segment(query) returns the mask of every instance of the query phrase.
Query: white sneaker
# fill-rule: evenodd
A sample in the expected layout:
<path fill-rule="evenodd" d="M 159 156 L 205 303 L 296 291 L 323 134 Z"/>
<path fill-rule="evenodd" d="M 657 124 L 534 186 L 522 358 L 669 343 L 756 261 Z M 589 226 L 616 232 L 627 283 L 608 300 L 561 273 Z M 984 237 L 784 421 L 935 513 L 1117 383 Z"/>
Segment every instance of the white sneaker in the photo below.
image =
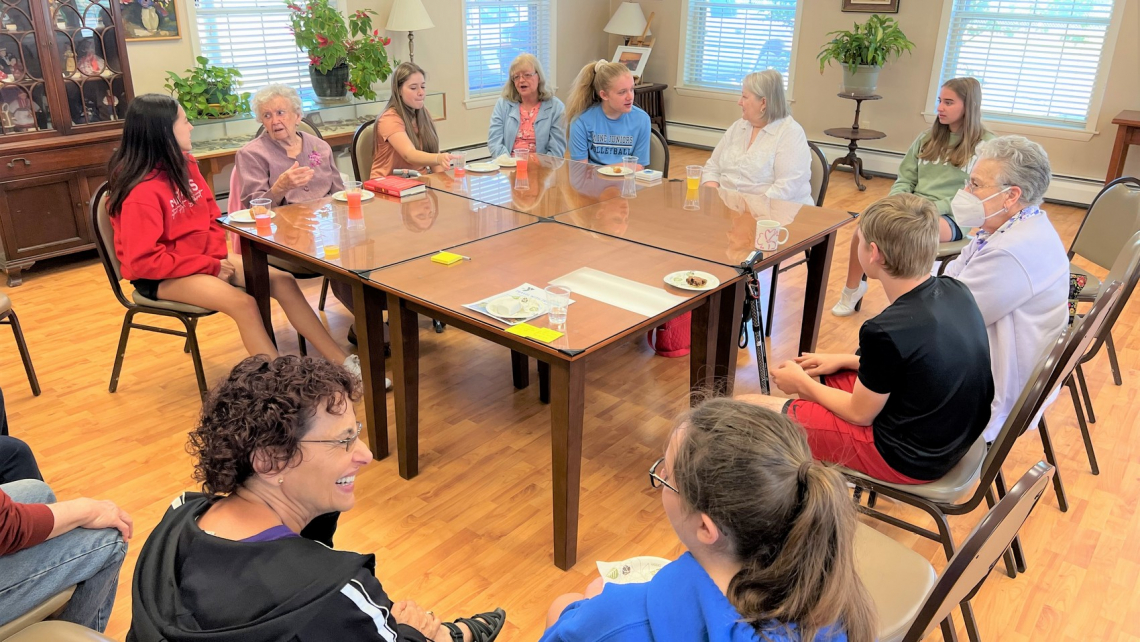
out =
<path fill-rule="evenodd" d="M 831 311 L 833 315 L 841 317 L 851 316 L 855 311 L 855 307 L 861 300 L 868 289 L 868 285 L 866 281 L 861 281 L 858 287 L 854 290 L 844 287 L 839 302 L 833 307 Z"/>
<path fill-rule="evenodd" d="M 359 356 L 355 354 L 352 354 L 347 356 L 342 366 L 347 369 L 358 381 L 362 380 L 362 374 Z M 392 390 L 392 381 L 386 377 L 385 380 L 385 390 Z"/>

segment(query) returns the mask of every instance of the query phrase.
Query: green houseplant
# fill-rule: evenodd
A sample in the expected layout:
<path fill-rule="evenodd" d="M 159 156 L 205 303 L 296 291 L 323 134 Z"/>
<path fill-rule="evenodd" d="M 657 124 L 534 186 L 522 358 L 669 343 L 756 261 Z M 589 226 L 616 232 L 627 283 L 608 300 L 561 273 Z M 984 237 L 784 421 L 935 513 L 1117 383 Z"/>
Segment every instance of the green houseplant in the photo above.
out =
<path fill-rule="evenodd" d="M 196 57 L 197 65 L 185 71 L 185 78 L 174 72 L 167 71 L 168 79 L 164 86 L 179 102 L 190 119 L 226 117 L 241 113 L 249 113 L 249 92 L 236 93 L 236 87 L 240 83 L 241 73 L 236 69 L 212 66 L 206 57 Z"/>
<path fill-rule="evenodd" d="M 302 6 L 288 0 L 286 4 L 291 10 L 292 31 L 298 47 L 308 54 L 310 61 L 309 70 L 313 88 L 319 100 L 332 101 L 343 99 L 347 92 L 364 99 L 376 99 L 373 83 L 386 81 L 392 72 L 386 48 L 391 39 L 381 37 L 378 29 L 373 29 L 371 16 L 376 15 L 374 11 L 365 9 L 354 12 L 346 22 L 344 16 L 326 0 L 310 0 Z"/>
<path fill-rule="evenodd" d="M 874 94 L 879 72 L 884 64 L 892 59 L 897 59 L 902 53 L 911 51 L 915 45 L 903 34 L 896 20 L 873 14 L 863 25 L 855 23 L 852 31 L 841 30 L 827 33 L 834 38 L 823 45 L 817 57 L 820 63 L 821 75 L 827 64 L 834 61 L 844 65 L 844 92 L 856 95 Z"/>

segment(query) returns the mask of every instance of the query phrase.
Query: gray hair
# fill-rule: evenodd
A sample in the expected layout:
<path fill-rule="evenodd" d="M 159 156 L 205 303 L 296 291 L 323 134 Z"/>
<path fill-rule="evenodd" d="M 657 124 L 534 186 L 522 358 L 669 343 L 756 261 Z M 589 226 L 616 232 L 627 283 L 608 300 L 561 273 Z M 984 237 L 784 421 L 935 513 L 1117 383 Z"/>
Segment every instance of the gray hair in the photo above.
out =
<path fill-rule="evenodd" d="M 254 118 L 261 124 L 261 107 L 267 102 L 277 98 L 282 98 L 288 101 L 294 112 L 299 116 L 303 116 L 302 101 L 296 89 L 287 85 L 275 83 L 265 86 L 254 94 L 251 100 L 251 108 Z"/>
<path fill-rule="evenodd" d="M 759 98 L 767 98 L 766 114 L 768 122 L 774 122 L 788 116 L 788 108 L 784 90 L 783 77 L 780 72 L 774 69 L 768 69 L 763 71 L 750 73 L 743 79 L 743 90 Z"/>
<path fill-rule="evenodd" d="M 995 178 L 1003 186 L 1018 186 L 1022 193 L 1020 200 L 1027 205 L 1034 206 L 1042 203 L 1051 179 L 1051 169 L 1047 153 L 1041 145 L 1019 135 L 1007 135 L 978 143 L 976 150 L 976 160 L 990 159 L 995 161 L 1000 165 Z"/>

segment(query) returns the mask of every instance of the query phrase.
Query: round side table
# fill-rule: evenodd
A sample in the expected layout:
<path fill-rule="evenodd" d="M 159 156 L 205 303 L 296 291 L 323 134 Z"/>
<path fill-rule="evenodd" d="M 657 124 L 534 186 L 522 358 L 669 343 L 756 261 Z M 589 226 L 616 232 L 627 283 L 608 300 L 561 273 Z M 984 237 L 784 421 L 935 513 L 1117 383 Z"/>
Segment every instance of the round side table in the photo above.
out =
<path fill-rule="evenodd" d="M 851 128 L 835 128 L 824 130 L 825 135 L 849 141 L 848 155 L 835 159 L 831 165 L 831 171 L 834 172 L 838 166 L 842 165 L 851 167 L 856 185 L 860 191 L 865 191 L 866 187 L 862 182 L 860 178 L 870 180 L 872 176 L 863 172 L 862 160 L 857 155 L 858 141 L 882 139 L 887 135 L 883 132 L 870 129 L 860 128 L 859 122 L 861 103 L 866 100 L 878 100 L 882 97 L 878 95 L 858 95 L 839 93 L 838 97 L 856 101 L 856 106 L 854 122 Z"/>

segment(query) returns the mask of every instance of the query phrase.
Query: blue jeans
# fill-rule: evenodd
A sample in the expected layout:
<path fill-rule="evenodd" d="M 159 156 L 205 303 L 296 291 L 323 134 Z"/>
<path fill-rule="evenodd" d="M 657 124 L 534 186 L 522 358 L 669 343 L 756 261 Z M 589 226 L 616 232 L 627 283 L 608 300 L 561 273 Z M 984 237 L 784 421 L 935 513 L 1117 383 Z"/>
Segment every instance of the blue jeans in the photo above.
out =
<path fill-rule="evenodd" d="M 0 557 L 0 625 L 11 621 L 70 586 L 77 585 L 74 594 L 59 619 L 72 622 L 101 632 L 105 630 L 113 606 L 120 569 L 128 547 L 117 529 L 94 530 L 77 528 L 69 532 L 13 554 Z M 23 480 L 1 485 L 0 489 L 18 503 L 53 503 L 56 497 L 45 483 L 34 480 Z"/>

